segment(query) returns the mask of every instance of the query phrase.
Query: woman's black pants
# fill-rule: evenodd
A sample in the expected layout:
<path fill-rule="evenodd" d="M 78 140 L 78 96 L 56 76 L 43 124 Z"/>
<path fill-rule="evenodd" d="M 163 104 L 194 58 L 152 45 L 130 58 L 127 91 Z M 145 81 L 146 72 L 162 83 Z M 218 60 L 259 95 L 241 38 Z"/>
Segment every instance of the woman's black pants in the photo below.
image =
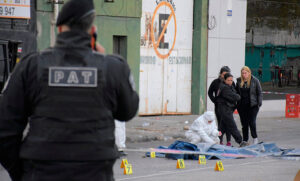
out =
<path fill-rule="evenodd" d="M 259 107 L 257 106 L 252 107 L 248 106 L 240 106 L 238 110 L 239 113 L 242 126 L 243 137 L 243 141 L 248 141 L 249 137 L 249 126 L 250 128 L 252 138 L 257 138 L 256 122 L 256 118 L 259 110 Z"/>
<path fill-rule="evenodd" d="M 220 130 L 221 122 L 220 124 L 221 118 L 221 114 L 218 109 L 217 106 L 218 108 L 218 104 L 215 104 L 215 112 L 217 120 L 218 126 L 219 131 Z M 226 138 L 227 142 L 230 142 L 231 140 L 231 136 L 230 132 L 226 131 Z M 221 144 L 223 141 L 223 134 L 219 137 L 220 139 Z"/>
<path fill-rule="evenodd" d="M 218 110 L 220 114 L 221 112 L 220 131 L 223 133 L 221 134 L 228 132 L 232 135 L 236 142 L 239 144 L 242 142 L 242 137 L 238 130 L 235 122 L 233 116 L 233 109 L 224 104 L 218 104 Z"/>

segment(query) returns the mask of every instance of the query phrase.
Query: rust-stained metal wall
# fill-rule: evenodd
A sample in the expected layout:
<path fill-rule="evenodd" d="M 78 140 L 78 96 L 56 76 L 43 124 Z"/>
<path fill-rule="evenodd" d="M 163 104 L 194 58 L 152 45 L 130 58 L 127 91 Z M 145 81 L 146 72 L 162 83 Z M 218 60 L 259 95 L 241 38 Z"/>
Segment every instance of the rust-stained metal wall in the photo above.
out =
<path fill-rule="evenodd" d="M 191 90 L 192 68 L 192 53 L 193 19 L 193 0 L 181 0 L 165 1 L 143 0 L 143 10 L 141 22 L 141 46 L 140 50 L 141 54 L 140 63 L 140 106 L 139 115 L 170 114 L 191 114 Z"/>

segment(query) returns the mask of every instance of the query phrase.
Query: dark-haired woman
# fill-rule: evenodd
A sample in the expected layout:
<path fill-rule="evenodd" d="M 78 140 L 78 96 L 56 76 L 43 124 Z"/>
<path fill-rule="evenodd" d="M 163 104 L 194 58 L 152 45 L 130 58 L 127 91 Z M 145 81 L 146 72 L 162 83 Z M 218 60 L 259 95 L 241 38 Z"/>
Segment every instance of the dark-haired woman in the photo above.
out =
<path fill-rule="evenodd" d="M 240 96 L 236 93 L 234 86 L 232 86 L 233 78 L 233 77 L 230 73 L 226 73 L 224 76 L 224 80 L 220 85 L 219 91 L 218 91 L 217 95 L 218 99 L 216 101 L 218 105 L 217 108 L 221 116 L 220 117 L 220 130 L 222 134 L 226 132 L 226 131 L 230 133 L 238 144 L 241 146 L 239 147 L 247 146 L 247 143 L 242 141 L 242 137 L 238 130 L 235 122 L 233 116 L 233 112 L 236 106 L 236 102 L 240 100 Z"/>
<path fill-rule="evenodd" d="M 224 75 L 231 72 L 230 68 L 228 66 L 224 66 L 220 69 L 219 76 L 219 77 L 214 80 L 213 81 L 210 85 L 209 89 L 208 90 L 208 95 L 210 99 L 215 105 L 215 112 L 217 120 L 218 126 L 218 130 L 220 126 L 220 118 L 221 114 L 216 110 L 218 110 L 217 107 L 218 105 L 216 101 L 217 99 L 217 93 L 219 89 L 220 84 L 222 83 L 224 79 Z M 225 145 L 230 146 L 231 146 L 231 136 L 229 132 L 226 132 L 226 136 L 227 144 Z M 220 139 L 220 144 L 223 144 L 223 135 L 219 137 Z"/>

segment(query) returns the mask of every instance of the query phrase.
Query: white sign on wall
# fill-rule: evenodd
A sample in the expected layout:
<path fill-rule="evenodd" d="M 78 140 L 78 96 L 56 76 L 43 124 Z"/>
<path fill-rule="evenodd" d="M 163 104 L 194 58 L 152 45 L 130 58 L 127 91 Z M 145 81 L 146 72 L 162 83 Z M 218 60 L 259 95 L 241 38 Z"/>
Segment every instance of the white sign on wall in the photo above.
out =
<path fill-rule="evenodd" d="M 30 4 L 30 0 L 0 0 L 0 18 L 9 18 L 26 19 L 30 19 L 30 8 L 31 8 Z"/>
<path fill-rule="evenodd" d="M 141 20 L 141 33 L 140 81 L 140 102 L 139 115 L 170 114 L 191 114 L 191 74 L 192 52 L 193 15 L 193 0 L 143 0 L 143 12 Z"/>

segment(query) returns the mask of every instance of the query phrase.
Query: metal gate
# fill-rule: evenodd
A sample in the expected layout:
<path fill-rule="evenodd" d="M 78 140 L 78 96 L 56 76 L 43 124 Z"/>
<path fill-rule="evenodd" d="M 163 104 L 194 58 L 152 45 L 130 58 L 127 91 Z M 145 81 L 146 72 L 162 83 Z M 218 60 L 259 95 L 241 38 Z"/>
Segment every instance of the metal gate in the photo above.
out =
<path fill-rule="evenodd" d="M 143 14 L 141 20 L 141 46 L 140 50 L 141 54 L 140 61 L 140 102 L 139 115 L 181 114 L 191 114 L 191 88 L 192 54 L 193 13 L 193 0 L 181 0 L 165 1 L 143 0 Z"/>

